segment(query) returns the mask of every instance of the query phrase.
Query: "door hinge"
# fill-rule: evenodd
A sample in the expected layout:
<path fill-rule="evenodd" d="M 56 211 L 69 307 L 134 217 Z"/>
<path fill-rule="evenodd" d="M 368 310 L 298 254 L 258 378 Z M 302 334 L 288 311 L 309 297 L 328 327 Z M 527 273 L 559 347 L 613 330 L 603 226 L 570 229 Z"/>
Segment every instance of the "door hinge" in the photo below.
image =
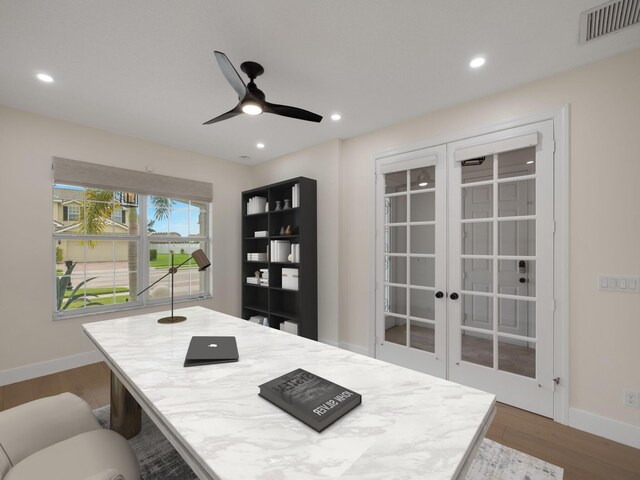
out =
<path fill-rule="evenodd" d="M 554 219 L 553 224 L 552 230 L 554 234 L 555 232 L 556 234 L 557 223 Z"/>
<path fill-rule="evenodd" d="M 555 313 L 556 309 L 556 301 L 554 298 L 552 301 L 552 311 L 554 311 Z"/>
<path fill-rule="evenodd" d="M 555 153 L 556 149 L 556 141 L 554 140 L 552 140 L 552 153 Z"/>

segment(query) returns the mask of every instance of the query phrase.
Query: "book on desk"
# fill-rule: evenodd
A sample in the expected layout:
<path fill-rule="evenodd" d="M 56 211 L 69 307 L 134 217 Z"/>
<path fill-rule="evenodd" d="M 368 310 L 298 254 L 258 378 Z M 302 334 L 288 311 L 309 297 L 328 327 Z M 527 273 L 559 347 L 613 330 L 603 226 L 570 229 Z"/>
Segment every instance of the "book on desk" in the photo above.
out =
<path fill-rule="evenodd" d="M 319 432 L 323 430 L 357 406 L 361 404 L 361 395 L 307 371 L 299 368 L 259 386 L 260 390 L 259 395 Z"/>

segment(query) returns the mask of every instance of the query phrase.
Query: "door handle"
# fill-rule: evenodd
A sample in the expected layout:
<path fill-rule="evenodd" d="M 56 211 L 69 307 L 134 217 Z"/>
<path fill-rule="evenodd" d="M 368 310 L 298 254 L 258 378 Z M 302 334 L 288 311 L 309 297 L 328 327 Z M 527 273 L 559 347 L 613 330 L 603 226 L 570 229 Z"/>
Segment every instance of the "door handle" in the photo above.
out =
<path fill-rule="evenodd" d="M 441 291 L 439 291 L 435 293 L 435 297 L 439 299 L 444 297 L 444 293 Z"/>
<path fill-rule="evenodd" d="M 450 298 L 453 300 L 457 300 L 459 296 L 456 292 L 454 292 L 450 294 Z"/>

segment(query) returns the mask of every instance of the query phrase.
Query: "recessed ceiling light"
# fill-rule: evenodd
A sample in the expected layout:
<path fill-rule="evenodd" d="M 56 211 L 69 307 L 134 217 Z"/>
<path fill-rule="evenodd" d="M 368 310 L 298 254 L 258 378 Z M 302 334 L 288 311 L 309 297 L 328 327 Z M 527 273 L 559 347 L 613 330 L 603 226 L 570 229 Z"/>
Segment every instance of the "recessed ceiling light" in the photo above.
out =
<path fill-rule="evenodd" d="M 331 119 L 334 121 L 337 121 L 341 119 L 341 115 L 339 113 L 335 113 L 331 115 Z"/>
<path fill-rule="evenodd" d="M 261 149 L 265 147 L 265 144 L 263 143 L 257 143 L 256 146 L 257 148 Z"/>
<path fill-rule="evenodd" d="M 528 164 L 533 164 L 534 162 L 534 160 L 530 160 L 530 161 L 525 162 Z"/>
<path fill-rule="evenodd" d="M 38 75 L 37 73 L 37 78 L 41 81 L 46 83 L 50 83 L 54 81 L 53 77 L 45 73 L 39 73 Z"/>
<path fill-rule="evenodd" d="M 478 68 L 484 65 L 486 60 L 484 57 L 475 57 L 477 58 L 472 59 L 469 65 L 470 65 L 471 68 Z"/>

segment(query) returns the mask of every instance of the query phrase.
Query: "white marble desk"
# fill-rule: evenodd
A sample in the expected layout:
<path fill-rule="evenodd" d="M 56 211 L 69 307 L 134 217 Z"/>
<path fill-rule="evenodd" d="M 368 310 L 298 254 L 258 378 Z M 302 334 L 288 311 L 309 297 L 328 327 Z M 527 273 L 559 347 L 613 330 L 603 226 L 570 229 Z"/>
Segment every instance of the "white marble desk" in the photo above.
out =
<path fill-rule="evenodd" d="M 431 480 L 462 478 L 494 415 L 495 399 L 493 395 L 340 349 L 265 327 L 200 307 L 191 307 L 175 312 L 188 318 L 186 322 L 169 325 L 155 323 L 162 313 L 149 314 L 83 325 L 85 332 L 105 356 L 107 363 L 139 403 L 201 479 L 240 480 L 265 479 L 278 480 L 329 479 L 368 480 L 426 479 Z M 297 368 L 303 368 L 360 393 L 363 403 L 320 434 L 258 396 L 258 385 Z M 195 335 L 232 335 L 237 338 L 240 362 L 186 368 L 182 366 L 190 338 Z"/>

